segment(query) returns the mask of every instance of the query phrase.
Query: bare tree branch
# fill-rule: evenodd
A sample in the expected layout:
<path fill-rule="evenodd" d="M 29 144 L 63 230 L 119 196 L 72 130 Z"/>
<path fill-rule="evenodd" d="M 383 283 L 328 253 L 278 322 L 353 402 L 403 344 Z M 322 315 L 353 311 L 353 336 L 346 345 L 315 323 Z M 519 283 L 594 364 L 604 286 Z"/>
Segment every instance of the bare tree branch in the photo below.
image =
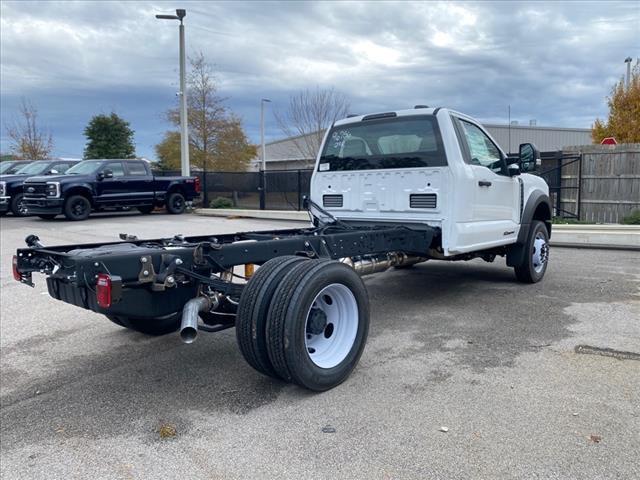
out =
<path fill-rule="evenodd" d="M 10 148 L 13 154 L 21 159 L 30 160 L 40 160 L 49 158 L 53 148 L 53 142 L 51 133 L 42 129 L 38 124 L 38 113 L 36 107 L 29 101 L 23 98 L 18 111 L 18 118 L 5 128 L 10 139 Z"/>
<path fill-rule="evenodd" d="M 287 137 L 292 137 L 292 141 L 304 159 L 315 159 L 325 132 L 335 121 L 346 116 L 350 108 L 350 104 L 346 96 L 332 89 L 321 89 L 317 86 L 315 90 L 306 89 L 290 97 L 289 104 L 285 112 L 274 112 L 278 125 Z"/>

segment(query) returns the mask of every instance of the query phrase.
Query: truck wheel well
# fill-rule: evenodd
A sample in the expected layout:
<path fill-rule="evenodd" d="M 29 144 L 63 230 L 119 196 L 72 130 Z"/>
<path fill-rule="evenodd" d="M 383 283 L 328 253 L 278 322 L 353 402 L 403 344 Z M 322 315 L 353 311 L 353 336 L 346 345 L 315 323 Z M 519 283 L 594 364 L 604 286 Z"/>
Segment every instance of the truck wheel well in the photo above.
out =
<path fill-rule="evenodd" d="M 181 186 L 177 185 L 172 185 L 167 192 L 167 198 L 170 194 L 175 193 L 180 193 L 184 195 L 185 195 L 185 191 L 184 190 Z"/>
<path fill-rule="evenodd" d="M 65 192 L 64 198 L 66 199 L 69 198 L 74 195 L 81 195 L 88 199 L 93 205 L 93 198 L 91 193 L 88 189 L 81 187 L 75 187 Z"/>
<path fill-rule="evenodd" d="M 549 205 L 545 202 L 541 202 L 536 208 L 533 215 L 532 220 L 538 220 L 544 222 L 547 228 L 547 231 L 550 237 L 551 234 L 551 213 Z"/>

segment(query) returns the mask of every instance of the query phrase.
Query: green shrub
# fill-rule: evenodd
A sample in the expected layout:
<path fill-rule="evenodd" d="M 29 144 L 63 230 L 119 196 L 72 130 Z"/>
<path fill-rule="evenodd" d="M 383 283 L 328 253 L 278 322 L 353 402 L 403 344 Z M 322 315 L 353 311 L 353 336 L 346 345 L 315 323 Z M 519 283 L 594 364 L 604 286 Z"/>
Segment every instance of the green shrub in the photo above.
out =
<path fill-rule="evenodd" d="M 640 209 L 634 209 L 629 215 L 624 217 L 621 222 L 622 224 L 635 225 L 640 225 Z"/>
<path fill-rule="evenodd" d="M 224 197 L 216 197 L 215 199 L 211 200 L 210 204 L 210 208 L 218 209 L 233 208 L 234 206 L 233 202 L 231 199 Z"/>

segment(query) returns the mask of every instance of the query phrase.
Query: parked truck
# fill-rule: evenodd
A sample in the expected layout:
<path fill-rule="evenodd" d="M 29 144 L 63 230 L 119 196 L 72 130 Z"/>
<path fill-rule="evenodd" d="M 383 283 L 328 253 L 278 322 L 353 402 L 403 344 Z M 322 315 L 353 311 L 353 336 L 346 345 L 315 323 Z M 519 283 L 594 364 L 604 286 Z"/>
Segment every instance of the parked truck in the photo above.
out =
<path fill-rule="evenodd" d="M 64 176 L 33 177 L 26 180 L 24 184 L 24 205 L 28 213 L 36 215 L 44 219 L 52 219 L 61 213 L 69 220 L 86 220 L 93 211 L 100 211 L 135 208 L 146 214 L 150 213 L 157 207 L 164 206 L 170 214 L 180 214 L 184 212 L 187 204 L 195 199 L 200 193 L 199 177 L 158 177 L 153 174 L 147 161 L 139 160 L 86 160 L 69 169 Z"/>
<path fill-rule="evenodd" d="M 14 275 L 17 281 L 31 285 L 33 272 L 45 273 L 51 297 L 103 314 L 118 325 L 152 335 L 179 331 L 184 342 L 192 343 L 200 331 L 217 331 L 235 326 L 237 342 L 246 361 L 260 373 L 318 391 L 330 389 L 345 380 L 356 365 L 364 349 L 369 327 L 369 301 L 361 276 L 432 260 L 458 261 L 481 258 L 488 262 L 503 256 L 520 282 L 533 283 L 542 280 L 548 265 L 551 228 L 551 207 L 546 182 L 530 173 L 539 163 L 539 154 L 532 144 L 521 144 L 517 158 L 509 158 L 476 119 L 445 108 L 418 108 L 346 118 L 335 123 L 326 133 L 316 161 L 308 204 L 313 224 L 306 228 L 142 240 L 124 234 L 121 242 L 45 247 L 34 234 L 25 239 L 29 248 L 19 249 L 14 259 Z"/>
<path fill-rule="evenodd" d="M 25 181 L 30 177 L 38 175 L 48 179 L 55 175 L 61 174 L 79 162 L 78 161 L 66 160 L 41 160 L 39 161 L 25 162 L 16 170 L 11 169 L 0 177 L 0 215 L 4 215 L 10 211 L 15 216 L 24 216 L 28 215 L 24 202 L 23 187 Z"/>

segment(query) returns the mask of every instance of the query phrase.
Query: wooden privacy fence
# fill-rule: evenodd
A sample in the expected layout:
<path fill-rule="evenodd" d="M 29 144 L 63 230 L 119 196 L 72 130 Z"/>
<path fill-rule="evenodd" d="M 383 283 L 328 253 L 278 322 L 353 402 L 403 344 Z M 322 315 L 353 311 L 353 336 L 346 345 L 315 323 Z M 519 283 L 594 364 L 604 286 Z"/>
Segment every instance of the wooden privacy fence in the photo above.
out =
<path fill-rule="evenodd" d="M 560 206 L 562 210 L 576 213 L 576 217 L 580 220 L 598 223 L 618 223 L 634 209 L 640 209 L 640 144 L 624 144 L 611 146 L 592 145 L 572 147 L 564 149 L 562 154 L 570 157 L 576 154 L 581 154 L 581 160 L 567 164 L 560 170 L 560 181 L 563 188 L 560 191 Z"/>

